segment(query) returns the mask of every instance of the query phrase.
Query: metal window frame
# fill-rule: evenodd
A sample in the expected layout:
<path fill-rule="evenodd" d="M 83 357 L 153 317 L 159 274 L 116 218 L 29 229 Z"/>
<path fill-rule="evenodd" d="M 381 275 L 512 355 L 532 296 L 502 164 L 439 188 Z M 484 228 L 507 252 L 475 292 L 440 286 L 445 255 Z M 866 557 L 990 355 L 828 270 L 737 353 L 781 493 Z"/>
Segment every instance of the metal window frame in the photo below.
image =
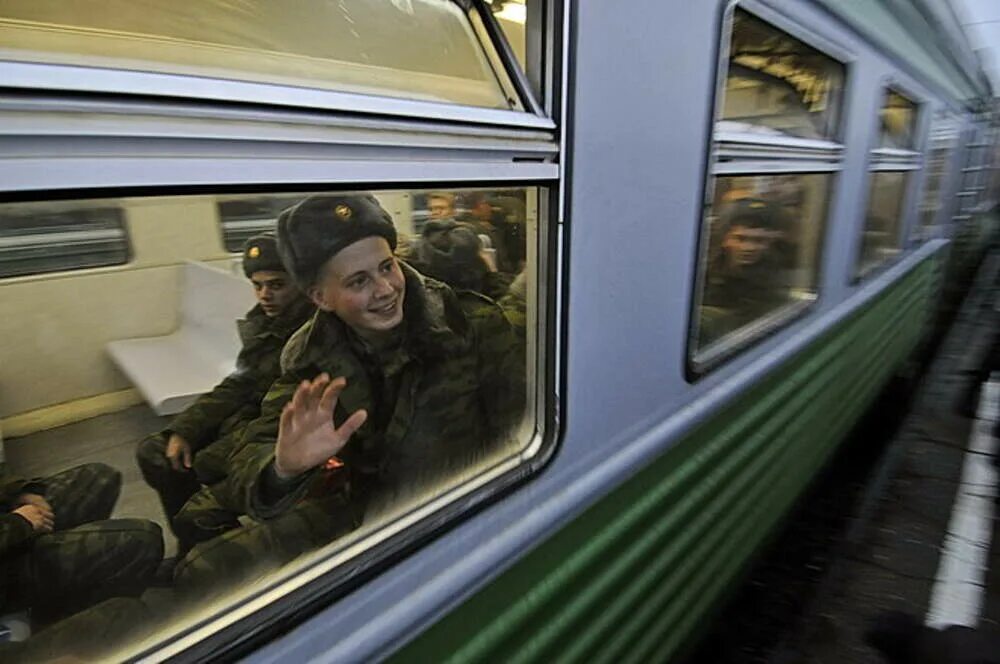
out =
<path fill-rule="evenodd" d="M 822 265 L 825 258 L 823 246 L 837 188 L 837 174 L 843 170 L 843 155 L 846 147 L 841 141 L 845 135 L 847 122 L 846 101 L 851 78 L 851 63 L 853 56 L 848 49 L 783 15 L 761 0 L 727 0 L 721 6 L 718 58 L 713 106 L 713 126 L 703 190 L 704 200 L 698 219 L 698 251 L 687 325 L 688 335 L 685 350 L 685 376 L 688 382 L 696 382 L 806 316 L 817 307 L 823 296 Z M 713 202 L 715 178 L 722 176 L 746 176 L 775 174 L 825 174 L 833 176 L 826 192 L 825 209 L 816 260 L 816 290 L 809 300 L 785 306 L 754 322 L 736 331 L 712 346 L 709 358 L 697 349 L 701 303 L 707 271 L 703 267 L 706 263 L 709 248 L 705 217 Z M 844 67 L 843 87 L 836 99 L 839 106 L 834 140 L 716 130 L 725 96 L 733 22 L 737 8 L 801 42 Z"/>
<path fill-rule="evenodd" d="M 242 82 L 206 80 L 176 75 L 18 63 L 0 63 L 7 91 L 0 91 L 0 146 L 14 149 L 0 149 L 0 200 L 22 201 L 90 197 L 216 193 L 416 188 L 514 186 L 538 187 L 541 192 L 537 249 L 534 356 L 527 358 L 534 368 L 535 432 L 517 453 L 413 511 L 402 526 L 376 532 L 342 552 L 326 552 L 302 569 L 272 579 L 269 587 L 189 625 L 138 656 L 196 658 L 241 650 L 247 643 L 301 618 L 301 612 L 346 592 L 414 546 L 463 520 L 477 508 L 540 471 L 555 453 L 557 433 L 556 399 L 562 364 L 558 313 L 564 276 L 560 273 L 564 190 L 556 122 L 545 115 Z M 357 566 L 340 567 L 343 556 L 363 551 Z M 559 109 L 565 79 L 546 101 Z M 556 71 L 565 73 L 564 53 Z"/>
<path fill-rule="evenodd" d="M 201 100 L 216 103 L 258 105 L 265 99 L 272 106 L 340 112 L 373 114 L 478 124 L 553 130 L 555 125 L 535 98 L 527 78 L 521 70 L 499 26 L 481 0 L 463 0 L 455 3 L 465 12 L 473 32 L 478 38 L 487 61 L 491 64 L 500 89 L 523 104 L 526 110 L 491 109 L 450 102 L 427 101 L 395 96 L 347 92 L 334 90 L 176 73 L 129 70 L 113 67 L 10 61 L 0 62 L 0 78 L 8 89 L 49 90 L 55 93 L 78 93 L 112 95 L 137 95 L 173 99 Z"/>
<path fill-rule="evenodd" d="M 872 124 L 867 170 L 869 178 L 863 210 L 866 218 L 871 201 L 873 174 L 878 173 L 899 172 L 906 173 L 899 215 L 896 242 L 896 253 L 875 264 L 864 267 L 860 265 L 867 223 L 859 225 L 860 232 L 856 240 L 853 267 L 850 272 L 849 284 L 855 287 L 881 273 L 900 260 L 913 248 L 913 239 L 919 220 L 919 200 L 915 173 L 922 170 L 924 163 L 924 152 L 930 131 L 929 122 L 923 121 L 932 109 L 932 102 L 892 73 L 881 77 L 880 87 L 883 92 L 881 101 Z M 881 148 L 881 115 L 891 91 L 914 105 L 913 127 L 912 132 L 913 146 L 909 148 Z"/>

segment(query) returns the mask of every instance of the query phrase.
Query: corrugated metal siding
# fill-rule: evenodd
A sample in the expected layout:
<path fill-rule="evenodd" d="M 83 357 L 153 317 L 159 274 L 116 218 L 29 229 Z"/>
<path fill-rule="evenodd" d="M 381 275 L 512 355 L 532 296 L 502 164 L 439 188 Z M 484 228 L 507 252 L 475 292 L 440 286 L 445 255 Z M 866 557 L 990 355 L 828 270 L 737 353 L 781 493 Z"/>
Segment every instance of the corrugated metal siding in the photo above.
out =
<path fill-rule="evenodd" d="M 663 661 L 674 655 L 743 567 L 919 338 L 939 273 L 938 261 L 930 258 L 887 293 L 692 434 L 628 482 L 591 508 L 397 655 L 398 661 L 559 661 L 618 662 Z"/>

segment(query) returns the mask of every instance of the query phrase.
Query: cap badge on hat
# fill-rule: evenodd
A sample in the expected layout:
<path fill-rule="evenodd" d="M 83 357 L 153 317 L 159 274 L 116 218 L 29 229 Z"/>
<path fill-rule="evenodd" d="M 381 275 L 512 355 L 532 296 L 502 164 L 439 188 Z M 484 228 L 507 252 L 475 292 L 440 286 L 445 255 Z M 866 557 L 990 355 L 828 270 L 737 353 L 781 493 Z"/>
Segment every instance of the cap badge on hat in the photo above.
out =
<path fill-rule="evenodd" d="M 757 209 L 766 207 L 766 203 L 759 201 L 754 201 L 750 203 L 750 207 L 754 209 Z"/>
<path fill-rule="evenodd" d="M 259 257 L 261 252 L 259 246 L 251 246 L 248 251 L 247 254 L 249 258 L 254 259 Z"/>
<path fill-rule="evenodd" d="M 353 212 L 349 206 L 345 204 L 340 204 L 335 207 L 335 211 L 336 215 L 342 219 L 348 219 L 352 216 Z"/>

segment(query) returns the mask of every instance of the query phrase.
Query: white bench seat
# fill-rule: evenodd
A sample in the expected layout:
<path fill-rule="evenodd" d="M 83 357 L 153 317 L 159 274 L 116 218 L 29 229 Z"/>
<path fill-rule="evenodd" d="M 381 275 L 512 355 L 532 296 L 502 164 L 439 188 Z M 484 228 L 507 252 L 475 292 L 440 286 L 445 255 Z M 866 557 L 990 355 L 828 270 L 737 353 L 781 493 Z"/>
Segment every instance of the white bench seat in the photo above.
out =
<path fill-rule="evenodd" d="M 192 262 L 185 264 L 181 274 L 181 295 L 179 328 L 169 335 L 119 340 L 107 343 L 107 352 L 158 415 L 172 415 L 184 410 L 201 395 L 209 391 L 234 370 L 241 344 L 237 333 L 236 320 L 244 316 L 255 302 L 248 282 L 241 277 L 205 264 Z"/>

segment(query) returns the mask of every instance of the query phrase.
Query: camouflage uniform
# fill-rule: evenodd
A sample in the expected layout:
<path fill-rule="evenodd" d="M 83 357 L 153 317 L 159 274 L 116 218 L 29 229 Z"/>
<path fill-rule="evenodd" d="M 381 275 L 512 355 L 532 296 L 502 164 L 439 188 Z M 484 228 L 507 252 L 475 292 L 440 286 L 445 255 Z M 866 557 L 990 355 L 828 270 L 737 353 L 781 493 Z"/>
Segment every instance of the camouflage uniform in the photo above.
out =
<path fill-rule="evenodd" d="M 231 460 L 232 473 L 223 486 L 213 489 L 222 504 L 234 504 L 260 522 L 197 546 L 178 567 L 176 580 L 180 588 L 203 589 L 209 583 L 227 579 L 235 583 L 245 573 L 283 563 L 358 526 L 372 503 L 394 503 L 405 496 L 416 495 L 437 480 L 460 473 L 503 443 L 524 413 L 524 350 L 497 304 L 478 294 L 454 291 L 402 264 L 406 285 L 403 322 L 397 329 L 402 340 L 395 348 L 370 349 L 333 314 L 320 311 L 291 338 L 282 355 L 283 374 L 264 398 L 261 416 L 246 428 L 241 449 Z M 344 465 L 332 471 L 316 469 L 289 483 L 281 482 L 273 472 L 274 446 L 278 432 L 280 414 L 302 380 L 313 378 L 322 372 L 348 380 L 336 407 L 335 420 L 339 422 L 358 409 L 365 408 L 370 416 L 339 455 Z"/>
<path fill-rule="evenodd" d="M 701 318 L 699 326 L 699 345 L 705 345 L 758 319 L 789 302 L 789 289 L 784 279 L 783 270 L 771 260 L 765 258 L 760 263 L 740 269 L 729 268 L 722 260 L 713 263 L 708 272 L 702 298 Z"/>
<path fill-rule="evenodd" d="M 292 333 L 306 321 L 313 310 L 312 304 L 302 297 L 278 317 L 268 317 L 257 304 L 237 325 L 243 345 L 237 360 L 237 369 L 210 392 L 202 396 L 191 406 L 173 419 L 168 428 L 143 440 L 137 449 L 137 460 L 146 482 L 157 491 L 175 534 L 182 537 L 172 520 L 184 504 L 205 484 L 215 484 L 227 475 L 227 461 L 233 445 L 248 422 L 259 415 L 261 399 L 280 372 L 280 351 Z M 167 441 L 174 432 L 189 442 L 194 453 L 193 472 L 174 471 L 165 455 Z"/>
<path fill-rule="evenodd" d="M 131 519 L 108 520 L 120 490 L 121 474 L 104 464 L 92 463 L 76 467 L 48 478 L 30 481 L 4 479 L 1 500 L 4 514 L 0 519 L 0 611 L 13 611 L 32 608 L 35 623 L 70 613 L 111 596 L 137 594 L 147 586 L 163 556 L 162 534 L 158 526 L 145 520 Z M 55 513 L 55 527 L 53 533 L 37 534 L 26 519 L 10 512 L 18 506 L 14 502 L 22 493 L 36 493 L 45 497 Z"/>

